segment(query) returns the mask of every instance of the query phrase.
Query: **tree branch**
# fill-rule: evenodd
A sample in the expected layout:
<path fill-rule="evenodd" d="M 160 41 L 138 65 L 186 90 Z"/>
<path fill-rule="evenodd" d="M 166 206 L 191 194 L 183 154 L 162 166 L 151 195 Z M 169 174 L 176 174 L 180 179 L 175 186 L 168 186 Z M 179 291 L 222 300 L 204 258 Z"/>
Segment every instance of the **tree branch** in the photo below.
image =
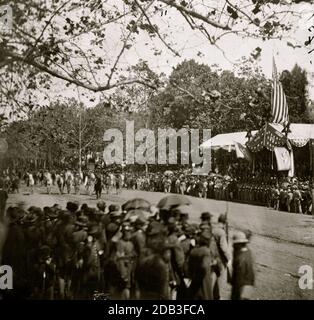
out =
<path fill-rule="evenodd" d="M 170 84 L 177 89 L 182 92 L 186 94 L 196 101 L 197 103 L 202 104 L 203 104 L 196 96 L 187 90 L 179 86 L 175 83 L 172 81 L 170 81 Z"/>
<path fill-rule="evenodd" d="M 44 33 L 47 28 L 51 23 L 54 17 L 72 0 L 69 0 L 64 3 L 52 14 L 50 18 L 46 23 L 46 24 L 38 38 L 37 38 L 35 42 L 26 54 L 25 59 L 31 55 L 34 50 L 44 34 Z"/>
<path fill-rule="evenodd" d="M 195 27 L 184 12 L 180 12 L 181 14 L 185 19 L 193 31 L 194 30 L 195 30 L 196 27 Z"/>
<path fill-rule="evenodd" d="M 93 138 L 83 146 L 82 147 L 81 149 L 83 150 L 87 148 L 94 140 L 95 142 L 95 139 Z"/>
<path fill-rule="evenodd" d="M 55 42 L 57 44 L 63 44 L 72 40 L 72 41 L 76 38 L 81 36 L 82 35 L 93 31 L 98 28 L 98 25 L 97 25 L 73 35 L 66 39 L 61 39 Z M 108 20 L 100 23 L 102 24 L 100 25 L 104 26 L 106 25 L 111 23 L 116 22 L 120 19 L 130 14 L 132 12 L 130 11 L 129 11 L 122 14 L 117 17 Z M 100 29 L 98 30 L 101 31 L 105 30 L 105 28 L 104 27 Z"/>
<path fill-rule="evenodd" d="M 202 32 L 203 30 L 203 32 L 213 46 L 215 44 L 215 42 L 206 29 L 202 24 L 199 28 Z"/>
<path fill-rule="evenodd" d="M 236 63 L 230 60 L 226 55 L 226 54 L 222 48 L 221 48 L 215 43 L 214 45 L 222 54 L 226 60 L 230 63 L 234 65 L 235 63 L 236 65 Z"/>
<path fill-rule="evenodd" d="M 152 24 L 144 9 L 142 7 L 137 0 L 135 0 L 135 2 L 143 14 L 149 24 L 153 29 L 159 38 L 166 47 L 177 56 L 180 57 L 180 55 L 177 51 L 172 48 L 171 47 L 163 38 L 156 27 Z"/>
<path fill-rule="evenodd" d="M 232 4 L 229 0 L 226 0 L 226 4 L 227 3 L 237 11 L 241 13 L 243 15 L 248 18 L 250 22 L 259 27 L 259 23 L 258 22 L 253 20 L 247 13 L 242 10 L 237 6 Z"/>
<path fill-rule="evenodd" d="M 127 36 L 123 42 L 123 45 L 120 51 L 112 68 L 107 82 L 107 86 L 110 86 L 110 83 L 117 66 L 118 63 L 126 47 L 128 41 L 132 33 L 132 30 L 130 30 Z M 153 0 L 146 6 L 145 10 L 146 10 L 151 6 L 154 1 L 155 0 Z M 135 24 L 136 24 L 141 20 L 143 16 L 143 11 L 140 16 L 137 20 Z"/>
<path fill-rule="evenodd" d="M 231 28 L 227 25 L 223 25 L 200 14 L 201 13 L 196 12 L 176 3 L 175 0 L 158 0 L 170 6 L 175 8 L 181 12 L 184 12 L 186 15 L 191 16 L 199 20 L 201 20 L 208 24 L 220 29 L 227 30 L 231 30 Z"/>
<path fill-rule="evenodd" d="M 80 50 L 86 61 L 91 74 L 92 74 L 92 76 L 96 85 L 99 86 L 99 82 L 98 82 L 94 73 L 91 66 L 88 58 L 84 51 L 77 45 L 74 42 L 74 46 Z M 71 64 L 72 69 L 74 69 L 72 65 Z M 104 94 L 103 97 L 104 98 L 105 98 Z"/>
<path fill-rule="evenodd" d="M 90 85 L 71 77 L 67 76 L 49 68 L 43 64 L 30 59 L 26 59 L 22 56 L 18 54 L 11 52 L 7 51 L 3 51 L 4 54 L 10 57 L 15 61 L 25 63 L 29 65 L 34 67 L 40 71 L 47 73 L 57 78 L 84 88 L 94 92 L 100 92 L 104 91 L 109 90 L 116 87 L 137 83 L 148 87 L 155 90 L 158 88 L 156 86 L 140 79 L 134 78 L 118 81 L 112 84 L 109 84 L 97 86 Z"/>

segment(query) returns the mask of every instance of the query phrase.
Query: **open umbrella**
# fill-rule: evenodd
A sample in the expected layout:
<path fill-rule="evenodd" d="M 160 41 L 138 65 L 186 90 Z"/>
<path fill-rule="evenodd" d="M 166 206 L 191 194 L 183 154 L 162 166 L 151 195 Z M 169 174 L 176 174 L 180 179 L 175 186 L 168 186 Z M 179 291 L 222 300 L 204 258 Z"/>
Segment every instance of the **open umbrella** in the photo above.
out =
<path fill-rule="evenodd" d="M 133 222 L 137 220 L 138 219 L 140 219 L 144 221 L 147 221 L 150 215 L 150 214 L 148 211 L 139 209 L 132 209 L 127 212 L 124 218 L 124 221 L 128 221 Z"/>
<path fill-rule="evenodd" d="M 192 203 L 190 201 L 186 196 L 175 194 L 164 197 L 164 198 L 161 199 L 157 205 L 157 207 L 161 209 L 162 210 L 169 210 L 172 208 L 182 205 L 188 205 Z"/>
<path fill-rule="evenodd" d="M 150 202 L 147 201 L 147 200 L 140 198 L 136 198 L 131 200 L 130 200 L 123 204 L 122 206 L 122 210 L 124 211 L 128 211 L 136 209 L 140 209 L 149 211 L 151 206 Z"/>
<path fill-rule="evenodd" d="M 164 175 L 173 175 L 173 171 L 169 170 L 168 170 L 164 172 Z"/>
<path fill-rule="evenodd" d="M 192 205 L 180 205 L 178 206 L 173 209 L 174 213 L 185 214 L 191 215 L 191 214 L 200 216 L 201 212 L 201 211 L 196 208 Z"/>

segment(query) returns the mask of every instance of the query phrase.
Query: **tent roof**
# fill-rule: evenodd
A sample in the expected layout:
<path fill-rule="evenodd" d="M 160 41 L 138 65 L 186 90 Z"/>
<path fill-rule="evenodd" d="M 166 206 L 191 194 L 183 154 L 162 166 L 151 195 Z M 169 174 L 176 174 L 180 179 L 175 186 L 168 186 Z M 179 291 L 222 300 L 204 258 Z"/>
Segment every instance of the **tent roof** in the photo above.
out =
<path fill-rule="evenodd" d="M 290 123 L 290 133 L 288 133 L 288 139 L 294 140 L 307 139 L 314 139 L 314 124 Z M 282 131 L 284 127 L 280 124 L 276 124 L 272 123 L 271 125 L 278 131 L 280 132 Z"/>
<path fill-rule="evenodd" d="M 208 140 L 204 142 L 201 146 L 203 148 L 208 148 L 217 149 L 221 148 L 223 149 L 230 150 L 234 149 L 235 143 L 236 142 L 243 144 L 247 143 L 247 137 L 246 139 L 247 132 L 232 132 L 234 133 L 219 134 Z M 253 130 L 252 135 L 254 135 L 258 132 Z"/>
<path fill-rule="evenodd" d="M 212 148 L 213 150 L 221 148 L 227 150 L 234 150 L 235 146 L 235 141 L 244 145 L 247 141 L 246 136 L 247 132 L 232 132 L 234 133 L 219 134 L 208 140 L 204 142 L 201 146 L 203 148 Z M 301 140 L 303 141 L 302 145 L 308 142 L 309 139 L 314 139 L 314 124 L 291 123 L 290 126 L 290 131 L 291 131 L 288 135 L 288 139 L 296 142 Z M 281 132 L 283 129 L 283 125 L 271 123 L 270 125 L 274 127 L 277 131 Z M 252 137 L 259 131 L 255 130 L 256 131 L 252 131 Z"/>

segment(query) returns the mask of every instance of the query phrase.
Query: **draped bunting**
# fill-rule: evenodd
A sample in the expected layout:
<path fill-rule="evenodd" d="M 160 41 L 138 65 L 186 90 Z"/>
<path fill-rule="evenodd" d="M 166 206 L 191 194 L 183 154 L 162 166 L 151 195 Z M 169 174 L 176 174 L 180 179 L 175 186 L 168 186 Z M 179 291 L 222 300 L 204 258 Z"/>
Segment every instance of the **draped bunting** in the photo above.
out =
<path fill-rule="evenodd" d="M 281 147 L 286 145 L 287 143 L 287 139 L 284 134 L 281 133 L 271 126 L 267 124 L 265 124 L 265 126 L 260 130 L 257 133 L 251 140 L 246 143 L 246 145 L 250 151 L 254 152 L 258 152 L 262 150 L 264 147 L 270 151 L 273 151 L 275 147 Z"/>
<path fill-rule="evenodd" d="M 310 139 L 290 139 L 291 144 L 296 147 L 303 147 L 308 143 Z"/>

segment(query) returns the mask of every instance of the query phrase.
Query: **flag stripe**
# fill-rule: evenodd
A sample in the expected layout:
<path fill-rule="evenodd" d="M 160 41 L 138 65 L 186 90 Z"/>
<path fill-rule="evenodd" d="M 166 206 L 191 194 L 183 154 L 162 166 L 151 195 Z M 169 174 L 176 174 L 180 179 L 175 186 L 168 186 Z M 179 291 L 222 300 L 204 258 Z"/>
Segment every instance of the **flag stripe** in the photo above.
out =
<path fill-rule="evenodd" d="M 273 78 L 272 93 L 271 97 L 272 101 L 272 109 L 271 107 L 272 115 L 272 122 L 275 123 L 285 124 L 285 123 L 289 122 L 288 109 L 287 100 L 286 102 L 286 97 L 283 90 L 282 85 L 278 79 L 276 65 L 274 59 L 273 60 Z"/>

